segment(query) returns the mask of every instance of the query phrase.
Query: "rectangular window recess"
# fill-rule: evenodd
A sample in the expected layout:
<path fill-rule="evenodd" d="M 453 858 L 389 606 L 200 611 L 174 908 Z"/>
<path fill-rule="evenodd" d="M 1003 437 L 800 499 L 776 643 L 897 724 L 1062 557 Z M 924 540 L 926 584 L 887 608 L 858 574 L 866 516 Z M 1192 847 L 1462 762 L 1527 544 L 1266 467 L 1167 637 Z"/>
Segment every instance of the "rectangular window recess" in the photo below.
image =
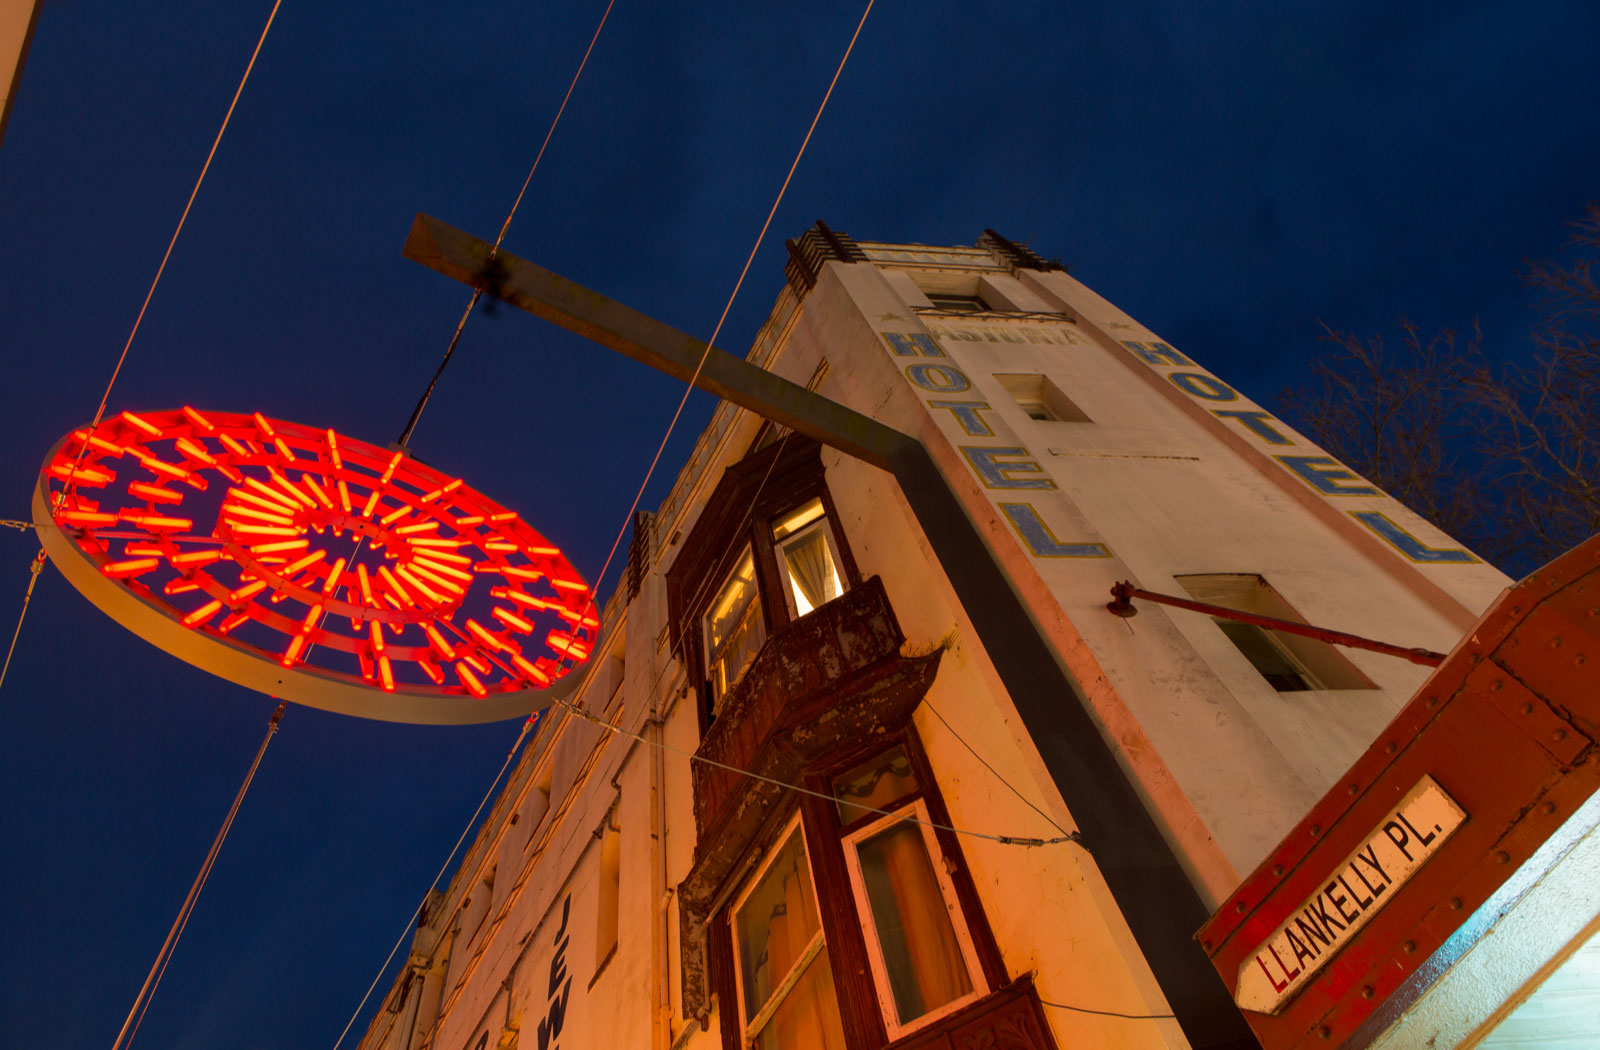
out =
<path fill-rule="evenodd" d="M 935 309 L 951 312 L 970 313 L 988 312 L 990 308 L 979 296 L 931 292 L 924 292 Z"/>
<path fill-rule="evenodd" d="M 993 376 L 1030 418 L 1041 421 L 1087 423 L 1092 421 L 1056 384 L 1042 374 L 1026 374 L 1004 373 Z"/>
<path fill-rule="evenodd" d="M 603 966 L 617 946 L 619 929 L 621 832 L 609 823 L 603 826 L 599 865 L 596 924 L 596 972 Z"/>
<path fill-rule="evenodd" d="M 1212 617 L 1223 634 L 1269 684 L 1279 692 L 1378 688 L 1337 647 L 1319 640 L 1278 632 L 1242 621 Z M 1266 617 L 1304 624 L 1306 619 L 1260 575 L 1243 573 L 1181 575 L 1174 580 L 1194 600 Z"/>

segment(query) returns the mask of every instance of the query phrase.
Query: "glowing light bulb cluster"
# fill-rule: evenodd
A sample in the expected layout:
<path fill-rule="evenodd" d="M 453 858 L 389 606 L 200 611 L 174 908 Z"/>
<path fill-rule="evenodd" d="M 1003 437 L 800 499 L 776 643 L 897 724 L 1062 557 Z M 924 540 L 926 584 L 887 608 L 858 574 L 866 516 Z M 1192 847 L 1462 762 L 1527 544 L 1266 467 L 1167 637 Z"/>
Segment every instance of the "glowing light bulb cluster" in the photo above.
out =
<path fill-rule="evenodd" d="M 60 529 L 101 574 L 195 634 L 288 668 L 364 685 L 380 692 L 473 697 L 547 687 L 589 657 L 600 628 L 588 587 L 558 550 L 518 516 L 468 486 L 409 457 L 334 433 L 255 415 L 184 409 L 114 416 L 65 438 L 45 465 L 40 491 Z"/>

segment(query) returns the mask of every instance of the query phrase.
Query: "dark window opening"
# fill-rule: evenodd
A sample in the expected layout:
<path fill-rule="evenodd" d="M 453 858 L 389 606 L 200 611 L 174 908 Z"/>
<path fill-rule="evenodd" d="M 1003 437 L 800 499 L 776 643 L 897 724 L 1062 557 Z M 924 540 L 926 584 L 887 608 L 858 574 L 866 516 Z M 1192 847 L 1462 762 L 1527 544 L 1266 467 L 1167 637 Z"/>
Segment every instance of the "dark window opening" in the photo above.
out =
<path fill-rule="evenodd" d="M 951 312 L 970 313 L 987 312 L 991 309 L 979 296 L 929 292 L 925 294 L 935 309 Z"/>
<path fill-rule="evenodd" d="M 1030 418 L 1041 421 L 1087 423 L 1091 419 L 1058 386 L 1042 374 L 1025 374 L 1003 373 L 994 376 L 1018 405 Z"/>
<path fill-rule="evenodd" d="M 1270 685 L 1279 692 L 1378 688 L 1374 682 L 1333 645 L 1316 639 L 1274 631 L 1256 625 L 1223 617 L 1212 618 L 1224 635 Z M 1260 575 L 1244 573 L 1178 575 L 1175 580 L 1194 600 L 1257 615 L 1302 624 L 1307 622 L 1293 606 Z"/>

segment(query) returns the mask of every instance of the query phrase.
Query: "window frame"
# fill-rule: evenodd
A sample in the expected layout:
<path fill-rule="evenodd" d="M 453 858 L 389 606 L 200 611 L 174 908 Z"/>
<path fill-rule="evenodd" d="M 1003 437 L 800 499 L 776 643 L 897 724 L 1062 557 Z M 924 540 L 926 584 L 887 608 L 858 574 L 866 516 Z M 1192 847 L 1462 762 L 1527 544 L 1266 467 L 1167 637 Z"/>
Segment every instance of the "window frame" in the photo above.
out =
<path fill-rule="evenodd" d="M 754 1047 L 757 1037 L 774 1016 L 816 960 L 829 946 L 827 925 L 823 918 L 822 897 L 801 812 L 797 808 L 783 823 L 759 861 L 744 877 L 744 885 L 728 904 L 723 912 L 729 948 L 730 978 L 734 990 L 733 1017 L 738 1026 L 737 1042 L 739 1047 Z M 750 1020 L 746 1021 L 746 998 L 736 924 L 740 910 L 760 885 L 777 857 L 781 855 L 791 836 L 800 835 L 800 857 L 807 867 L 812 887 L 813 904 L 817 912 L 817 931 L 782 977 L 773 987 L 772 992 Z M 836 1009 L 840 1007 L 837 980 L 833 988 Z"/>
<path fill-rule="evenodd" d="M 834 992 L 848 1050 L 872 1050 L 936 1025 L 947 1017 L 1005 988 L 1011 981 L 957 837 L 948 830 L 951 821 L 915 727 L 908 722 L 882 735 L 837 751 L 807 767 L 800 782 L 807 791 L 774 816 L 752 847 L 752 859 L 744 862 L 733 890 L 711 919 L 717 931 L 708 945 L 711 980 L 738 1019 L 744 1016 L 733 918 L 795 825 L 801 828 L 825 945 L 833 972 Z M 908 1025 L 899 1025 L 892 999 L 880 1000 L 873 950 L 867 943 L 866 923 L 871 922 L 870 911 L 862 911 L 848 865 L 845 841 L 886 817 L 873 811 L 847 824 L 841 820 L 832 780 L 896 746 L 904 748 L 918 786 L 884 806 L 892 817 L 918 803 L 925 840 L 938 847 L 929 854 L 944 893 L 949 893 L 959 906 L 958 943 L 971 946 L 972 956 L 964 956 L 976 994 L 930 1012 Z M 748 1050 L 745 1025 L 723 1024 L 722 1050 Z"/>
<path fill-rule="evenodd" d="M 925 1027 L 993 992 L 988 982 L 950 871 L 951 864 L 935 836 L 926 800 L 920 790 L 906 800 L 897 800 L 889 813 L 872 813 L 840 838 L 873 979 L 889 1040 L 893 1041 Z M 858 846 L 865 839 L 909 821 L 915 821 L 933 871 L 961 953 L 971 987 L 967 993 L 906 1021 L 900 1020 L 874 913 L 867 895 Z"/>
<path fill-rule="evenodd" d="M 709 622 L 713 606 L 735 577 L 748 555 L 751 561 L 751 583 L 756 591 L 739 617 L 738 626 L 750 615 L 749 602 L 755 603 L 763 634 L 761 645 L 772 633 L 772 622 L 765 595 L 761 586 L 761 566 L 755 550 L 747 543 L 738 549 L 737 554 L 715 588 L 710 590 L 705 600 L 701 602 L 696 624 L 696 637 L 699 644 L 702 672 L 706 687 L 706 701 L 714 713 L 720 708 L 722 701 L 735 686 L 753 661 L 755 654 L 729 683 L 720 690 L 716 689 L 714 671 L 738 632 L 731 633 L 716 649 L 712 648 Z"/>
<path fill-rule="evenodd" d="M 923 291 L 923 295 L 930 301 L 933 310 L 950 314 L 972 314 L 994 312 L 995 308 L 981 295 L 981 287 L 978 292 L 967 294 L 938 291 Z"/>
<path fill-rule="evenodd" d="M 791 586 L 783 555 L 786 548 L 797 544 L 804 536 L 814 531 L 821 531 L 841 587 L 840 596 L 849 591 L 853 584 L 847 577 L 840 552 L 840 545 L 829 502 L 820 495 L 811 498 L 821 501 L 823 514 L 780 539 L 774 536 L 777 525 L 787 516 L 805 507 L 812 499 L 808 499 L 786 512 L 772 515 L 766 534 L 770 539 L 779 588 L 783 594 L 790 624 L 816 610 L 820 605 L 803 614 L 799 612 L 797 598 Z"/>

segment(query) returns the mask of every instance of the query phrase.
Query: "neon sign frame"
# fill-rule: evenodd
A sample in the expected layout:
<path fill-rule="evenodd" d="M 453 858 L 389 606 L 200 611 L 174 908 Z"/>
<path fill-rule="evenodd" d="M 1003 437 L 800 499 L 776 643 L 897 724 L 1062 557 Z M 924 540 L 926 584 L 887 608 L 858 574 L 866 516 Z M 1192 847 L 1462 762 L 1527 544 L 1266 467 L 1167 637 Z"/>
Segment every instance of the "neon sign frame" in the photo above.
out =
<path fill-rule="evenodd" d="M 431 724 L 471 724 L 523 716 L 572 691 L 601 634 L 590 589 L 559 550 L 518 516 L 470 487 L 406 455 L 320 429 L 262 416 L 184 409 L 120 414 L 62 437 L 46 458 L 33 497 L 34 520 L 43 546 L 64 576 L 103 612 L 154 645 L 221 678 L 307 706 L 378 720 Z M 214 485 L 228 485 L 207 533 L 184 502 Z"/>

